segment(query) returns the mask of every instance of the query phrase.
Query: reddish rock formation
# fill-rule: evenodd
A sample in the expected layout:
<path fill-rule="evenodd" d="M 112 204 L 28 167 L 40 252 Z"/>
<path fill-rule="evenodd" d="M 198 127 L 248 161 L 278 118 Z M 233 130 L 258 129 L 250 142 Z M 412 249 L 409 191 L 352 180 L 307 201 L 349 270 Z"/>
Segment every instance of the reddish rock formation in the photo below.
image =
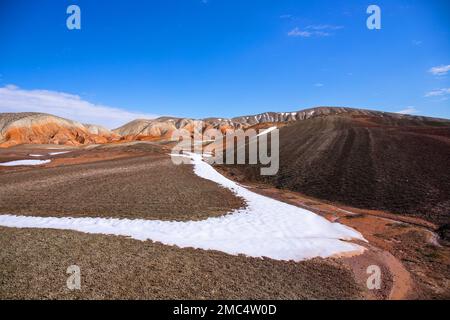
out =
<path fill-rule="evenodd" d="M 155 119 L 138 119 L 130 122 L 112 131 L 97 125 L 82 124 L 77 122 L 42 113 L 6 113 L 0 114 L 0 147 L 7 147 L 19 144 L 48 144 L 81 145 L 93 143 L 106 143 L 116 141 L 166 141 L 171 140 L 174 131 L 183 129 L 192 134 L 196 128 L 203 133 L 209 129 L 215 129 L 224 133 L 228 130 L 253 128 L 262 129 L 272 126 L 282 127 L 310 119 L 325 118 L 347 115 L 363 120 L 368 117 L 381 121 L 394 123 L 408 120 L 410 124 L 418 124 L 424 121 L 435 121 L 439 122 L 443 120 L 358 109 L 335 107 L 320 107 L 295 112 L 268 112 L 256 115 L 238 117 L 230 119 L 220 118 L 208 118 L 201 120 L 185 118 L 163 117 Z M 209 140 L 208 136 L 203 139 Z"/>
<path fill-rule="evenodd" d="M 20 144 L 47 144 L 70 145 L 74 146 L 95 143 L 106 143 L 118 137 L 106 129 L 98 126 L 88 125 L 86 126 L 80 123 L 47 114 L 39 113 L 2 113 L 0 116 L 0 147 L 8 147 Z"/>

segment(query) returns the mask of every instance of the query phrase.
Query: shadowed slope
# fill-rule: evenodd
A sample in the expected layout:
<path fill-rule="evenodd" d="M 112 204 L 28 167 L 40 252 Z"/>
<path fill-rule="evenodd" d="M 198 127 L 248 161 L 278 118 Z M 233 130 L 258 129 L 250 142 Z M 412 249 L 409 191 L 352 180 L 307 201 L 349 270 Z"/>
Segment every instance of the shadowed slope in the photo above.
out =
<path fill-rule="evenodd" d="M 361 114 L 357 112 L 338 115 L 330 115 L 297 122 L 293 125 L 282 128 L 280 132 L 280 170 L 276 176 L 262 177 L 257 166 L 231 166 L 223 167 L 241 178 L 267 182 L 279 188 L 285 188 L 318 198 L 342 203 L 357 207 L 390 211 L 396 213 L 420 216 L 442 225 L 449 223 L 450 199 L 450 171 L 448 165 L 450 161 L 450 121 L 419 117 L 404 117 L 386 114 Z"/>

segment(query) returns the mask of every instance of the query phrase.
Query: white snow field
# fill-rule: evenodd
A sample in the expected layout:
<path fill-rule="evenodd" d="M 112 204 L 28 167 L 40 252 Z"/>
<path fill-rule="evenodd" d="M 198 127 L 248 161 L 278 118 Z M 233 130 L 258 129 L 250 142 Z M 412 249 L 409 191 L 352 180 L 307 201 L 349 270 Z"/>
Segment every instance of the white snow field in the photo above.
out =
<path fill-rule="evenodd" d="M 0 163 L 0 166 L 32 166 L 45 164 L 51 162 L 51 160 L 15 160 L 17 161 L 12 161 L 8 162 Z"/>
<path fill-rule="evenodd" d="M 344 241 L 354 239 L 365 240 L 361 234 L 354 230 L 341 224 L 330 222 L 324 218 L 306 210 L 254 193 L 224 177 L 208 164 L 203 161 L 201 155 L 189 154 L 196 174 L 201 177 L 213 181 L 235 193 L 246 200 L 247 207 L 231 212 L 227 215 L 202 221 L 180 222 L 141 220 L 94 218 L 55 218 L 0 215 L 0 225 L 5 227 L 28 228 L 43 228 L 82 231 L 86 233 L 128 236 L 135 239 L 156 241 L 168 245 L 175 245 L 182 248 L 189 247 L 208 250 L 217 250 L 233 255 L 242 254 L 253 257 L 267 257 L 279 260 L 290 260 L 299 261 L 319 257 L 328 257 L 343 254 L 363 253 L 364 248 L 356 244 Z"/>

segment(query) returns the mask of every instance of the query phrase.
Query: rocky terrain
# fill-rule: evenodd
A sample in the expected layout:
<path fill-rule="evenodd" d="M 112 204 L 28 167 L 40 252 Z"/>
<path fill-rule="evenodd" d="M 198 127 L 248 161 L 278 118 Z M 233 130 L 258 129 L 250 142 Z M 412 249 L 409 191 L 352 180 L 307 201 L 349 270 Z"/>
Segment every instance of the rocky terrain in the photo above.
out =
<path fill-rule="evenodd" d="M 89 299 L 137 298 L 238 299 L 244 298 L 267 299 L 425 299 L 450 297 L 450 276 L 448 268 L 450 256 L 449 234 L 450 182 L 450 120 L 445 120 L 356 109 L 320 107 L 292 113 L 267 113 L 230 119 L 211 118 L 200 120 L 165 117 L 152 120 L 135 120 L 112 132 L 100 126 L 84 124 L 44 114 L 28 113 L 0 115 L 0 163 L 34 161 L 37 165 L 0 166 L 0 215 L 17 215 L 42 219 L 50 217 L 142 219 L 165 222 L 199 222 L 209 218 L 226 217 L 230 211 L 247 207 L 245 201 L 220 185 L 197 176 L 191 165 L 175 166 L 168 155 L 171 151 L 170 135 L 176 128 L 191 131 L 200 123 L 203 130 L 210 128 L 222 130 L 241 128 L 263 129 L 274 126 L 280 127 L 280 171 L 274 176 L 261 177 L 258 165 L 222 165 L 214 168 L 253 192 L 308 210 L 330 221 L 346 225 L 361 233 L 368 242 L 355 241 L 367 250 L 356 256 L 341 256 L 297 262 L 233 255 L 219 251 L 185 248 L 149 241 L 139 241 L 121 236 L 93 234 L 64 230 L 0 227 L 0 298 Z M 65 286 L 67 265 L 81 265 L 83 276 L 83 290 L 72 292 Z M 368 265 L 379 265 L 383 275 L 382 289 L 375 291 L 365 289 Z"/>
<path fill-rule="evenodd" d="M 351 257 L 316 259 L 301 262 L 285 261 L 226 254 L 222 252 L 164 245 L 158 242 L 134 240 L 126 237 L 84 233 L 66 230 L 14 228 L 0 227 L 0 299 L 115 299 L 167 299 L 171 298 L 190 299 L 383 299 L 448 298 L 450 287 L 448 269 L 450 247 L 435 234 L 432 223 L 404 215 L 338 205 L 303 195 L 299 193 L 251 183 L 247 181 L 246 186 L 250 190 L 311 211 L 331 221 L 342 223 L 362 233 L 369 243 L 358 243 L 368 249 L 364 254 Z M 148 142 L 132 142 L 128 143 L 72 147 L 58 147 L 57 153 L 53 145 L 24 145 L 0 149 L 0 162 L 28 158 L 37 155 L 52 162 L 37 166 L 0 167 L 0 195 L 2 199 L 0 214 L 12 214 L 41 217 L 94 217 L 159 220 L 166 221 L 203 221 L 208 218 L 221 217 L 231 209 L 245 206 L 241 200 L 227 190 L 194 174 L 191 165 L 174 166 L 168 155 L 170 145 Z M 383 273 L 382 289 L 376 291 L 366 290 L 367 266 L 375 264 L 380 266 Z M 81 267 L 82 273 L 82 291 L 70 291 L 66 288 L 67 266 L 75 264 Z"/>
<path fill-rule="evenodd" d="M 46 144 L 69 145 L 74 146 L 95 143 L 105 143 L 110 142 L 117 136 L 107 129 L 93 125 L 84 125 L 75 121 L 65 119 L 48 114 L 38 113 L 0 113 L 0 147 L 8 147 L 21 144 Z"/>
<path fill-rule="evenodd" d="M 94 135 L 101 136 L 108 138 L 109 138 L 115 135 L 108 129 L 104 127 L 99 125 L 89 124 L 83 124 L 83 125 L 87 130 L 89 133 Z"/>
<path fill-rule="evenodd" d="M 450 205 L 450 173 L 447 165 L 450 161 L 450 121 L 448 120 L 347 108 L 320 107 L 296 112 L 282 113 L 271 112 L 250 116 L 243 116 L 230 119 L 210 118 L 199 120 L 183 118 L 163 117 L 151 120 L 137 119 L 113 131 L 100 126 L 80 123 L 50 115 L 37 113 L 0 114 L 0 147 L 6 147 L 21 144 L 55 144 L 73 146 L 142 140 L 161 142 L 170 141 L 172 132 L 180 128 L 192 133 L 196 127 L 203 131 L 210 128 L 218 129 L 224 132 L 228 129 L 264 128 L 268 126 L 280 126 L 280 169 L 277 175 L 269 177 L 259 175 L 259 166 L 227 166 L 227 170 L 249 181 L 262 181 L 277 187 L 295 191 L 326 200 L 358 207 L 421 216 L 441 226 L 443 236 L 448 232 L 448 209 Z"/>
<path fill-rule="evenodd" d="M 354 280 L 349 268 L 337 260 L 316 259 L 299 263 L 262 258 L 251 258 L 241 255 L 231 255 L 220 252 L 164 245 L 158 242 L 136 240 L 109 235 L 88 234 L 64 230 L 0 228 L 0 295 L 0 299 L 170 299 L 241 299 L 245 298 L 264 299 L 314 299 L 339 297 L 345 299 L 362 298 L 365 291 Z M 231 210 L 245 206 L 240 198 L 215 183 L 195 176 L 191 165 L 174 166 L 164 147 L 145 142 L 96 146 L 64 148 L 70 153 L 47 156 L 53 162 L 37 167 L 7 167 L 0 171 L 2 205 L 0 214 L 67 217 L 96 217 L 180 221 L 195 221 L 222 216 Z M 0 162 L 33 154 L 47 154 L 51 146 L 17 146 L 0 150 Z M 67 290 L 67 265 L 79 265 L 83 274 L 82 291 Z"/>

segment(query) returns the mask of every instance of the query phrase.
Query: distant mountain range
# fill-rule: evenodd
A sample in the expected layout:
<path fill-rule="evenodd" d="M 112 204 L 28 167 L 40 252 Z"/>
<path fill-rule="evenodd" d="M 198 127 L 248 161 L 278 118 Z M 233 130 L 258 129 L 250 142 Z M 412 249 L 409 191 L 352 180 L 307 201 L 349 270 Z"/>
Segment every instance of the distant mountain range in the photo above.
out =
<path fill-rule="evenodd" d="M 354 117 L 365 117 L 369 116 L 394 121 L 408 120 L 417 124 L 431 122 L 448 124 L 449 120 L 431 118 L 357 109 L 337 107 L 318 107 L 294 112 L 268 112 L 256 115 L 236 117 L 231 119 L 217 118 L 195 119 L 185 118 L 163 117 L 155 119 L 137 119 L 111 131 L 98 125 L 85 124 L 51 115 L 42 113 L 0 113 L 0 147 L 7 147 L 20 144 L 44 144 L 79 145 L 138 140 L 160 141 L 169 139 L 174 130 L 181 129 L 192 131 L 195 126 L 201 124 L 204 130 L 211 128 L 218 129 L 224 132 L 228 129 L 239 129 L 258 128 L 270 125 L 282 126 L 313 118 L 319 118 L 346 114 L 350 114 Z"/>
<path fill-rule="evenodd" d="M 358 109 L 338 107 L 318 107 L 294 112 L 268 112 L 255 115 L 237 117 L 229 119 L 223 118 L 207 118 L 199 120 L 195 119 L 185 118 L 163 117 L 151 120 L 145 119 L 139 119 L 128 123 L 112 131 L 123 137 L 127 137 L 130 139 L 140 139 L 144 140 L 171 136 L 171 132 L 177 129 L 183 129 L 192 130 L 193 126 L 197 124 L 201 121 L 205 129 L 212 128 L 224 131 L 227 129 L 246 129 L 263 124 L 288 124 L 307 119 L 328 116 L 343 114 L 351 114 L 357 116 L 365 116 L 388 117 L 394 119 L 409 119 L 417 121 L 426 121 L 427 118 L 431 121 L 447 121 L 440 119 L 434 119 L 425 117 L 405 115 Z"/>

